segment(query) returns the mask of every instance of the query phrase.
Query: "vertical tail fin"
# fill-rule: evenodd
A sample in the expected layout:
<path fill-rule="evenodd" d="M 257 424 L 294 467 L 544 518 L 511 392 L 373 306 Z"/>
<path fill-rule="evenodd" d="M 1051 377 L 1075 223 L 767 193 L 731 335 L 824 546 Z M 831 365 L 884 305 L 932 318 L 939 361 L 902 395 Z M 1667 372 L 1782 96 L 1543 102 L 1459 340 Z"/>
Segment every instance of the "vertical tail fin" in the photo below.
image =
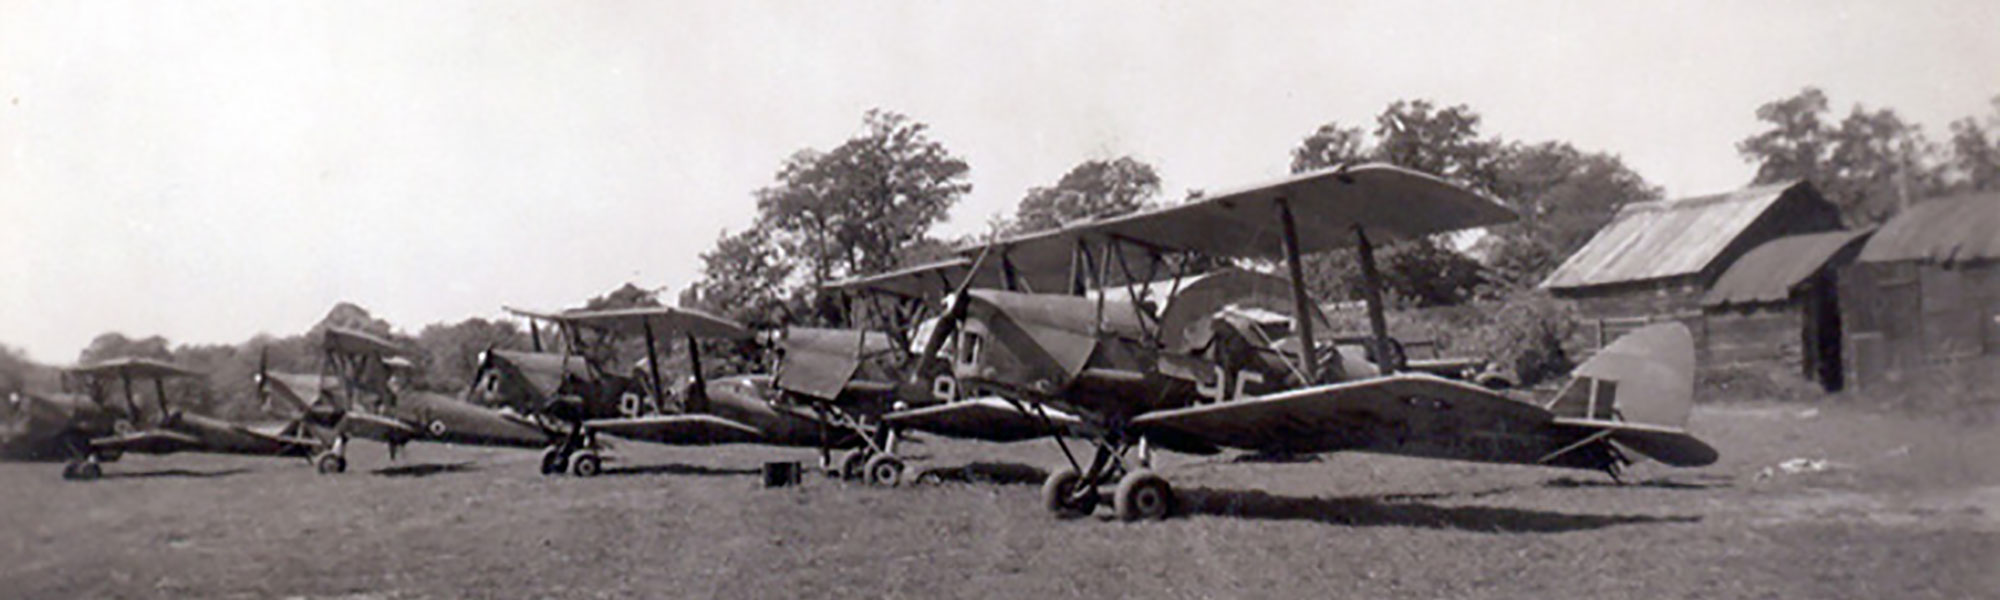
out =
<path fill-rule="evenodd" d="M 1713 463 L 1718 457 L 1717 451 L 1685 431 L 1694 401 L 1695 353 L 1691 332 L 1681 323 L 1661 323 L 1633 331 L 1604 348 L 1574 371 L 1572 381 L 1546 406 L 1556 417 L 1610 430 L 1610 440 L 1620 446 L 1656 460 L 1675 466 L 1698 466 Z"/>
<path fill-rule="evenodd" d="M 1693 403 L 1695 356 L 1692 335 L 1683 324 L 1663 323 L 1645 327 L 1621 337 L 1578 367 L 1573 373 L 1573 379 L 1546 408 L 1560 417 L 1583 419 L 1624 421 L 1677 429 L 1685 428 Z"/>

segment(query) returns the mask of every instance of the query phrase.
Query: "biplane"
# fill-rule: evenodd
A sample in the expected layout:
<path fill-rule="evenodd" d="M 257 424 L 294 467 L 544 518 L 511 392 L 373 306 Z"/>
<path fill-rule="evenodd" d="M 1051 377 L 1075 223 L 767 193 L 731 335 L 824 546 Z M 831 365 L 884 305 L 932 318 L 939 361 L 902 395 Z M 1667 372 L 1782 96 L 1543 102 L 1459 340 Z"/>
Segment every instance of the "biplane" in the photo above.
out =
<path fill-rule="evenodd" d="M 890 373 L 878 373 L 875 381 L 857 380 L 853 388 L 899 386 L 898 400 L 885 412 L 873 413 L 871 418 L 890 431 L 910 430 L 948 437 L 1006 443 L 1038 439 L 1059 430 L 1077 433 L 1089 425 L 1062 410 L 1023 405 L 1022 401 L 993 394 L 966 394 L 958 385 L 947 360 L 918 359 L 912 340 L 927 338 L 937 325 L 943 302 L 960 284 L 977 288 L 1001 288 L 1010 278 L 1018 287 L 1054 286 L 1059 284 L 1046 273 L 1005 273 L 990 263 L 976 264 L 970 259 L 959 257 L 867 276 L 844 279 L 823 285 L 820 290 L 839 301 L 848 320 L 886 330 L 901 364 Z M 828 398 L 805 386 L 790 386 L 780 377 L 780 388 L 807 397 Z M 864 447 L 857 452 L 876 452 L 884 449 Z M 834 375 L 847 371 L 820 369 Z M 792 367 L 781 362 L 780 373 Z M 842 464 L 868 458 L 848 458 Z M 894 382 L 896 372 L 905 373 Z"/>
<path fill-rule="evenodd" d="M 412 367 L 399 344 L 366 332 L 331 326 L 323 331 L 319 373 L 315 375 L 269 372 L 262 356 L 256 378 L 260 397 L 279 399 L 301 415 L 300 422 L 312 433 L 330 441 L 324 450 L 310 458 L 320 474 L 344 473 L 347 467 L 346 446 L 350 438 L 372 439 L 388 445 L 392 461 L 406 443 L 415 442 L 530 448 L 547 447 L 557 434 L 536 420 L 436 393 L 408 389 L 401 381 Z"/>
<path fill-rule="evenodd" d="M 104 390 L 112 380 L 122 384 L 127 419 L 118 422 L 115 432 L 88 440 L 81 456 L 66 464 L 63 474 L 66 479 L 95 479 L 101 475 L 101 463 L 129 452 L 152 454 L 195 452 L 274 456 L 309 457 L 325 445 L 319 440 L 299 435 L 296 423 L 269 430 L 186 412 L 169 406 L 164 382 L 171 378 L 197 378 L 203 375 L 166 362 L 143 358 L 119 358 L 71 369 L 69 373 L 86 383 L 101 403 Z M 147 424 L 133 392 L 134 380 L 151 380 L 157 407 L 157 419 Z"/>
<path fill-rule="evenodd" d="M 32 461 L 63 461 L 80 460 L 88 454 L 88 444 L 91 439 L 111 435 L 117 423 L 131 419 L 122 407 L 98 401 L 101 397 L 86 393 L 67 393 L 40 394 L 25 392 L 9 393 L 0 418 L 0 459 Z M 102 458 L 109 461 L 117 457 L 113 455 Z M 65 372 L 63 378 L 67 381 L 72 377 Z"/>
<path fill-rule="evenodd" d="M 1673 466 L 1709 465 L 1718 453 L 1684 429 L 1692 403 L 1694 357 L 1690 334 L 1678 324 L 1655 325 L 1623 337 L 1579 367 L 1567 386 L 1546 402 L 1521 401 L 1484 386 L 1409 369 L 1387 334 L 1374 245 L 1508 222 L 1514 213 L 1493 200 L 1431 176 L 1388 165 L 1370 164 L 1317 171 L 1156 209 L 965 247 L 974 274 L 989 260 L 1000 265 L 1002 289 L 972 289 L 973 277 L 959 283 L 919 356 L 948 356 L 959 386 L 1026 401 L 1021 406 L 1059 408 L 1087 421 L 1093 455 L 1083 459 L 1056 436 L 1068 464 L 1049 475 L 1042 492 L 1046 507 L 1060 514 L 1088 514 L 1111 487 L 1113 513 L 1125 520 L 1164 518 L 1174 506 L 1172 487 L 1150 467 L 1153 447 L 1203 455 L 1230 449 L 1290 455 L 1348 451 L 1597 470 L 1617 477 L 1621 468 L 1645 457 Z M 1358 348 L 1332 333 L 1305 288 L 1302 256 L 1336 248 L 1353 248 L 1360 262 L 1369 329 Z M 1172 270 L 1206 262 L 1200 256 L 1252 267 L 1282 264 L 1287 277 L 1240 276 L 1239 285 L 1218 285 L 1205 294 Z M 1069 273 L 1070 289 L 1027 290 L 1004 274 Z M 1171 286 L 1166 306 L 1155 312 L 1145 297 L 1160 280 Z M 1083 294 L 1092 287 L 1126 293 Z"/>
<path fill-rule="evenodd" d="M 572 310 L 555 313 L 507 309 L 518 316 L 555 325 L 562 342 L 561 353 L 541 352 L 539 326 L 534 327 L 537 352 L 487 351 L 474 387 L 479 401 L 542 416 L 560 424 L 566 432 L 544 455 L 542 473 L 593 476 L 602 471 L 604 448 L 599 435 L 666 445 L 708 445 L 746 443 L 801 447 L 848 448 L 862 444 L 855 431 L 827 415 L 802 406 L 773 401 L 772 375 L 740 375 L 709 379 L 702 368 L 698 339 L 752 340 L 755 334 L 734 322 L 691 309 L 664 306 L 605 310 Z M 670 386 L 662 365 L 662 343 L 677 336 L 686 339 L 690 373 L 684 384 Z M 637 339 L 644 341 L 646 356 L 627 370 L 616 369 L 618 340 Z"/>

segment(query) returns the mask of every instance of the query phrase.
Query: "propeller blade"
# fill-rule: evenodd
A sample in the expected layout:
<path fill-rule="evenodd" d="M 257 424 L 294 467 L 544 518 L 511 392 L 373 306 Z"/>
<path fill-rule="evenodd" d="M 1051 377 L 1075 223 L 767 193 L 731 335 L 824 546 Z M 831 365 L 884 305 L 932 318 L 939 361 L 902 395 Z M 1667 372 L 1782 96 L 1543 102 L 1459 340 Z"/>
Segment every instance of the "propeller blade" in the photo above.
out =
<path fill-rule="evenodd" d="M 267 412 L 271 411 L 271 402 L 268 387 L 268 346 L 260 349 L 258 368 L 254 379 L 256 393 L 263 410 Z"/>
<path fill-rule="evenodd" d="M 934 329 L 922 348 L 922 352 L 912 358 L 905 379 L 912 383 L 917 382 L 924 362 L 933 358 L 943 344 L 956 329 L 966 310 L 967 294 L 993 247 L 989 244 L 981 249 L 964 278 L 952 293 L 945 300 L 945 306 Z"/>

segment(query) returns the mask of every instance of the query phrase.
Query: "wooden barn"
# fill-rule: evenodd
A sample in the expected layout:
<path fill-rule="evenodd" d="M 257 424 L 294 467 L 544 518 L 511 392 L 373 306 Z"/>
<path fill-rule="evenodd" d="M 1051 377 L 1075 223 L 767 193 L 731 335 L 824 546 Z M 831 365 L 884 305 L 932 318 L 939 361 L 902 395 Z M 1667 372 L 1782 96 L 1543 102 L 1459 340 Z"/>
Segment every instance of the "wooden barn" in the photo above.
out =
<path fill-rule="evenodd" d="M 1769 366 L 1792 371 L 1832 392 L 1844 386 L 1842 351 L 1843 340 L 1836 273 L 1839 268 L 1853 262 L 1871 231 L 1835 231 L 1782 237 L 1759 246 L 1735 261 L 1701 298 L 1705 335 L 1704 367 Z"/>
<path fill-rule="evenodd" d="M 1572 299 L 1602 342 L 1647 322 L 1672 319 L 1686 322 L 1696 335 L 1698 347 L 1706 347 L 1701 304 L 1707 291 L 1738 258 L 1769 241 L 1788 236 L 1837 230 L 1840 226 L 1838 209 L 1822 197 L 1809 183 L 1801 181 L 1749 187 L 1724 194 L 1627 204 L 1579 250 L 1564 261 L 1540 286 L 1558 297 Z"/>
<path fill-rule="evenodd" d="M 2000 361 L 2000 193 L 1990 192 L 1922 202 L 1913 206 L 1885 223 L 1863 246 L 1854 264 L 1840 269 L 1839 286 L 1849 381 L 1857 389 L 1894 382 L 1934 366 L 1975 361 Z"/>

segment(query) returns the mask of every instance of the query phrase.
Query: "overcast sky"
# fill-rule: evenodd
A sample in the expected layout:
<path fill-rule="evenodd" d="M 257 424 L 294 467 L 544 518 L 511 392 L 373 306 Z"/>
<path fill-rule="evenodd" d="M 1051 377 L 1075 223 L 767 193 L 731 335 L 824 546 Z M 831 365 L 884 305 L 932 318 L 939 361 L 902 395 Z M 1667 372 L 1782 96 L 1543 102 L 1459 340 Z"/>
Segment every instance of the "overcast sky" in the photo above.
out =
<path fill-rule="evenodd" d="M 1485 133 L 1529 141 L 1556 139 L 1615 154 L 1672 196 L 1718 191 L 1745 184 L 1752 172 L 1732 144 L 1758 130 L 1753 108 L 1811 85 L 1822 87 L 1842 115 L 1855 103 L 1893 108 L 1941 140 L 1951 119 L 1986 113 L 2000 83 L 2000 2 L 1589 2 L 963 2 L 199 2 L 0 2 L 0 340 L 43 362 L 68 363 L 99 332 L 165 336 L 176 343 L 238 343 L 262 331 L 288 335 L 310 326 L 338 301 L 353 301 L 410 332 L 427 323 L 497 315 L 502 304 L 555 309 L 629 282 L 680 291 L 720 232 L 745 228 L 755 212 L 752 195 L 796 149 L 831 147 L 859 131 L 863 111 L 878 106 L 911 115 L 972 166 L 973 189 L 942 232 L 969 233 L 1082 160 L 1133 155 L 1158 167 L 1171 198 L 1190 188 L 1232 187 L 1283 174 L 1291 146 L 1328 120 L 1367 126 L 1388 102 L 1404 98 L 1468 104 L 1485 117 Z"/>

